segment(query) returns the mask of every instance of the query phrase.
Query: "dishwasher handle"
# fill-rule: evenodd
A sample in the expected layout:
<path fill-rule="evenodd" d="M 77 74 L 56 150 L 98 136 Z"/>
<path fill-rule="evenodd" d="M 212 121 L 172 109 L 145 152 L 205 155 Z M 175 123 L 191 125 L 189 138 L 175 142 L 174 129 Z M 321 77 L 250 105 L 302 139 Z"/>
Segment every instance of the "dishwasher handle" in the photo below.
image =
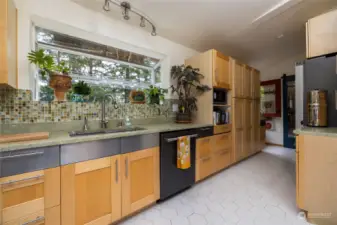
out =
<path fill-rule="evenodd" d="M 170 142 L 168 143 L 176 141 L 180 138 L 178 137 L 174 137 L 176 138 L 168 138 L 164 139 L 167 141 L 165 142 Z M 190 138 L 194 138 L 198 137 L 198 134 L 193 134 L 192 135 L 188 135 L 186 136 Z"/>

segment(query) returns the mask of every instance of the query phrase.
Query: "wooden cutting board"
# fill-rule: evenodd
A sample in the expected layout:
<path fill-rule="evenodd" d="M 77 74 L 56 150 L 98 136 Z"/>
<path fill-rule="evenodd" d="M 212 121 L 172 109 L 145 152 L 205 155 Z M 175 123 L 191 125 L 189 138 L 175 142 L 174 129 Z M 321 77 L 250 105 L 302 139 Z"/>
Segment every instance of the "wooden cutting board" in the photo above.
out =
<path fill-rule="evenodd" d="M 39 140 L 44 139 L 48 139 L 49 137 L 49 132 L 37 132 L 35 133 L 25 133 L 21 134 L 5 135 L 0 135 L 0 143 L 18 142 L 22 141 Z"/>

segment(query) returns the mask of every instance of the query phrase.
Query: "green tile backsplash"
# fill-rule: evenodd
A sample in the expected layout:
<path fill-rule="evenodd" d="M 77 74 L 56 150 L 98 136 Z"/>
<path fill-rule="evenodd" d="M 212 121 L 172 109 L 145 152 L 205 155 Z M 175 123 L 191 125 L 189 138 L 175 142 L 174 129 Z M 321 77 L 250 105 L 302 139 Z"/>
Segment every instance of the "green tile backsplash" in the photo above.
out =
<path fill-rule="evenodd" d="M 66 102 L 47 102 L 33 101 L 31 91 L 25 90 L 18 90 L 0 89 L 0 123 L 4 124 L 19 123 L 34 123 L 57 122 L 64 122 L 78 120 L 83 120 L 85 116 L 90 120 L 101 120 L 101 103 L 88 103 Z M 162 106 L 157 106 L 145 104 L 116 104 L 118 105 L 107 104 L 106 109 L 106 115 L 107 119 L 122 119 L 127 116 L 131 119 L 153 118 L 164 115 L 167 116 L 173 116 L 172 107 L 172 100 L 166 100 Z"/>

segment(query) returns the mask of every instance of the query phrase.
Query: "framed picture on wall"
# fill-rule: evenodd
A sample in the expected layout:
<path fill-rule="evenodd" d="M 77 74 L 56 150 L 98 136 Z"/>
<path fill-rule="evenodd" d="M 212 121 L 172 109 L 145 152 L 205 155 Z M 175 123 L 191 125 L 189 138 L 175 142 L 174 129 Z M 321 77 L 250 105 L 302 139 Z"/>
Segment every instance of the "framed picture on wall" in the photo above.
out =
<path fill-rule="evenodd" d="M 281 79 L 274 79 L 276 80 L 272 80 L 261 82 L 261 102 L 263 111 L 263 115 L 266 117 L 281 117 Z"/>

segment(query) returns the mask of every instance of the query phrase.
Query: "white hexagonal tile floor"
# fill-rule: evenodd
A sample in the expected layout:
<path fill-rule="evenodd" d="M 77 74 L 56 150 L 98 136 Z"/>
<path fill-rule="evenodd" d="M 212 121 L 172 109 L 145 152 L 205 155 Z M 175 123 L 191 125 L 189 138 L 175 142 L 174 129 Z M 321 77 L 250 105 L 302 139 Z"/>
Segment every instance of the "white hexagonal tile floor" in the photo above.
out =
<path fill-rule="evenodd" d="M 213 176 L 170 199 L 154 206 L 125 221 L 121 222 L 120 225 L 232 225 L 307 225 L 309 224 L 297 217 L 299 211 L 296 206 L 296 196 L 295 155 L 295 151 L 290 149 L 269 146 L 265 148 L 263 152 L 252 157 Z"/>

